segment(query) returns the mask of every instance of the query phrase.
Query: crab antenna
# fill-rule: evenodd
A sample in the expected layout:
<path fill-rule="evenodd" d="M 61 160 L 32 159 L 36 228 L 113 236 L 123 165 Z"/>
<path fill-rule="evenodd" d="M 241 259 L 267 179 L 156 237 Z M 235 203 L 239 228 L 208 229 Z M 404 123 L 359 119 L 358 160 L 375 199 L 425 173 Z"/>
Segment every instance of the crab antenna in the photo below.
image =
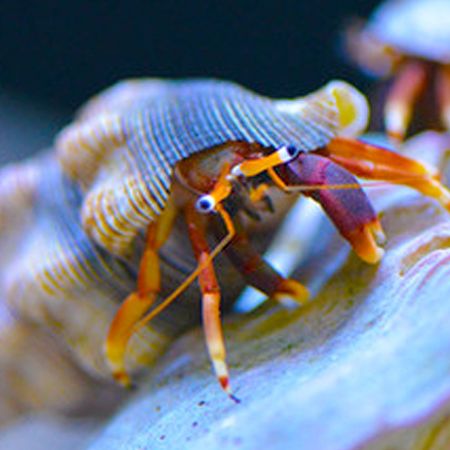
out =
<path fill-rule="evenodd" d="M 406 178 L 400 178 L 396 180 L 384 181 L 375 181 L 371 182 L 367 181 L 358 183 L 347 183 L 339 184 L 319 185 L 321 184 L 313 185 L 298 185 L 292 186 L 286 185 L 282 189 L 288 192 L 304 192 L 322 190 L 344 190 L 355 189 L 390 186 L 388 185 L 398 184 L 402 185 L 409 182 L 417 181 L 424 178 L 422 177 L 410 177 Z"/>

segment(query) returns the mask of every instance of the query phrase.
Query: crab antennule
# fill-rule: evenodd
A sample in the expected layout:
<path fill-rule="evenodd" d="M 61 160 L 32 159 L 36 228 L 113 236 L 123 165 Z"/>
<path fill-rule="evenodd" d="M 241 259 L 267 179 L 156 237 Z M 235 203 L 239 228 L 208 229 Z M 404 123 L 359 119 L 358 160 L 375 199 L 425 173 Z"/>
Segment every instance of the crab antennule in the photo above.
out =
<path fill-rule="evenodd" d="M 414 105 L 420 96 L 424 92 L 428 79 L 428 69 L 427 64 L 415 61 L 405 63 L 393 83 L 386 102 L 384 112 L 386 129 L 389 136 L 395 140 L 403 140 L 411 120 L 412 112 Z"/>
<path fill-rule="evenodd" d="M 450 210 L 450 192 L 438 179 L 438 174 L 432 171 L 420 162 L 386 149 L 353 139 L 339 137 L 332 140 L 325 148 L 320 150 L 320 154 L 325 155 L 345 168 L 355 175 L 369 179 L 381 180 L 410 187 L 425 195 L 433 198 L 440 202 L 445 209 Z"/>
<path fill-rule="evenodd" d="M 450 130 L 450 66 L 442 66 L 439 70 L 437 76 L 437 94 L 440 107 L 440 112 L 442 121 L 446 128 Z"/>
<path fill-rule="evenodd" d="M 348 189 L 327 189 L 327 185 L 352 185 L 359 186 L 358 182 L 352 174 L 329 159 L 319 155 L 308 153 L 301 155 L 295 160 L 276 169 L 277 173 L 288 186 L 323 186 L 323 189 L 304 192 L 309 196 L 318 201 L 344 238 L 349 241 L 356 253 L 365 261 L 369 263 L 377 263 L 385 252 L 377 245 L 377 241 L 384 241 L 384 235 L 376 214 L 362 188 Z"/>

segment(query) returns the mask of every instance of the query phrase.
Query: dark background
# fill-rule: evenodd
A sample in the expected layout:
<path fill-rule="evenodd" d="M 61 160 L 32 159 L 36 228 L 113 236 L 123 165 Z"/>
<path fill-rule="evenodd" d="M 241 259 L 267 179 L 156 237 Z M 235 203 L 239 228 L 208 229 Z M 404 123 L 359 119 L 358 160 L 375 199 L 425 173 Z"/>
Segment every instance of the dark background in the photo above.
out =
<path fill-rule="evenodd" d="M 354 16 L 366 16 L 379 1 L 374 0 L 274 1 L 131 1 L 52 1 L 0 0 L 0 89 L 27 97 L 56 109 L 71 111 L 92 94 L 122 78 L 141 76 L 179 77 L 194 76 L 213 76 L 234 80 L 265 94 L 273 96 L 294 96 L 313 90 L 332 78 L 344 78 L 364 89 L 368 86 L 368 80 L 346 62 L 339 47 L 339 33 L 348 19 Z"/>

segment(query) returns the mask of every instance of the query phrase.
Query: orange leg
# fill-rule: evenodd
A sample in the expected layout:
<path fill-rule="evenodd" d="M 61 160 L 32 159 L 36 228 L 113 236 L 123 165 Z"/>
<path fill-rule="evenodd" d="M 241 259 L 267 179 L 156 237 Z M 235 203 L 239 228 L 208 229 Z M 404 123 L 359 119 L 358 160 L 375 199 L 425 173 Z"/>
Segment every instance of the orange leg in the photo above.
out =
<path fill-rule="evenodd" d="M 226 353 L 220 317 L 220 290 L 210 256 L 210 250 L 205 235 L 206 217 L 199 214 L 193 206 L 186 208 L 185 213 L 186 221 L 188 225 L 189 234 L 193 249 L 199 264 L 203 268 L 199 274 L 199 283 L 202 294 L 202 310 L 203 324 L 208 352 L 213 365 L 214 370 L 220 384 L 225 391 L 232 399 L 237 400 L 232 394 L 229 381 L 228 368 L 226 362 Z"/>
<path fill-rule="evenodd" d="M 446 209 L 450 210 L 450 191 L 438 181 L 436 174 L 431 172 L 427 167 L 419 162 L 391 151 L 356 140 L 339 137 L 331 141 L 320 153 L 325 155 L 354 174 L 365 178 L 382 180 L 411 187 L 425 195 L 433 198 L 440 202 Z"/>
<path fill-rule="evenodd" d="M 253 203 L 257 203 L 264 199 L 265 198 L 270 187 L 269 185 L 265 183 L 260 183 L 256 188 L 252 188 L 250 191 L 249 196 L 251 202 Z"/>
<path fill-rule="evenodd" d="M 444 66 L 439 69 L 437 77 L 437 93 L 442 121 L 446 128 L 450 131 L 450 66 Z"/>
<path fill-rule="evenodd" d="M 392 139 L 403 140 L 405 134 L 410 122 L 414 105 L 426 87 L 428 80 L 428 66 L 424 63 L 416 61 L 406 62 L 395 79 L 392 87 L 389 93 L 385 106 L 385 124 L 387 132 Z"/>
<path fill-rule="evenodd" d="M 136 291 L 130 294 L 123 303 L 116 314 L 110 327 L 106 342 L 106 357 L 114 378 L 125 387 L 129 387 L 131 383 L 125 368 L 125 351 L 129 340 L 133 334 L 135 325 L 155 301 L 160 290 L 160 272 L 158 252 L 170 233 L 176 214 L 176 209 L 170 200 L 165 210 L 156 223 L 151 223 L 148 228 L 145 249 L 140 264 Z"/>

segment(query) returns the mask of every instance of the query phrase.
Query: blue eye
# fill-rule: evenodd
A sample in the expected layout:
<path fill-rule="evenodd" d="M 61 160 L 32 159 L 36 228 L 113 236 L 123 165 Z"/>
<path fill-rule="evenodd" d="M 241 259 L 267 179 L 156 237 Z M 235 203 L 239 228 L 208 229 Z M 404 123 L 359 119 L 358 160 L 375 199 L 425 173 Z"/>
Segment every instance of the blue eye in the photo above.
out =
<path fill-rule="evenodd" d="M 196 203 L 196 208 L 199 212 L 204 213 L 208 213 L 214 210 L 215 206 L 215 202 L 213 197 L 209 195 L 203 195 L 198 198 L 198 199 Z"/>
<path fill-rule="evenodd" d="M 296 157 L 299 153 L 300 155 L 300 150 L 296 148 L 297 147 L 291 145 L 286 147 L 286 150 L 289 156 L 292 158 Z"/>

